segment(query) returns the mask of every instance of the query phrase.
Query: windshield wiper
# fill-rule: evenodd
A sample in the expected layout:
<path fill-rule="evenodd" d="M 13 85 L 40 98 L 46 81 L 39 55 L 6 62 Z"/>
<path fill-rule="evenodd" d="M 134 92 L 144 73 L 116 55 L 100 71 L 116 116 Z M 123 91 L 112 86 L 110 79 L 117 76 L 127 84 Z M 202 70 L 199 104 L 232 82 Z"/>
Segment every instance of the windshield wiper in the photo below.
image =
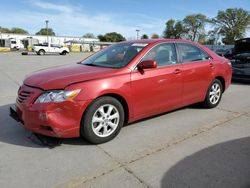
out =
<path fill-rule="evenodd" d="M 100 67 L 100 65 L 98 65 L 90 63 L 86 63 L 81 65 L 93 66 Z"/>
<path fill-rule="evenodd" d="M 109 68 L 116 69 L 120 67 L 117 67 L 105 66 L 96 64 L 88 63 L 84 63 L 86 64 L 81 64 L 83 65 L 92 66 L 105 68 Z"/>

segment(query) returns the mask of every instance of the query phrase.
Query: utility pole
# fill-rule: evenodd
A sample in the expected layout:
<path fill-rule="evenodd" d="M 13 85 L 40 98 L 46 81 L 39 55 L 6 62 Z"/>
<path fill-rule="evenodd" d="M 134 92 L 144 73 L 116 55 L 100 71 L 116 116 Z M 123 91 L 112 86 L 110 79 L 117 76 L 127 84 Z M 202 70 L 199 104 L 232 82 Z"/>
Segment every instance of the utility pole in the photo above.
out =
<path fill-rule="evenodd" d="M 0 34 L 2 40 L 2 27 L 0 25 Z"/>
<path fill-rule="evenodd" d="M 49 41 L 48 30 L 48 26 L 49 20 L 47 20 L 45 21 L 46 25 L 46 32 L 48 45 L 49 45 Z"/>
<path fill-rule="evenodd" d="M 139 38 L 139 34 L 140 30 L 138 29 L 136 29 L 137 35 L 137 41 Z"/>

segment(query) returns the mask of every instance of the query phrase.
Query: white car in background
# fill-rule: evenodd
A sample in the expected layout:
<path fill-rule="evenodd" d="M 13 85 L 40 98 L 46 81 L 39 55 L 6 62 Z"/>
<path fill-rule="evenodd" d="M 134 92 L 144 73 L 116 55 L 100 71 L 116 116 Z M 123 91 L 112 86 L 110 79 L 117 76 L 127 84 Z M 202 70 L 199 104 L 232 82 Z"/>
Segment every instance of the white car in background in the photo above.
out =
<path fill-rule="evenodd" d="M 33 51 L 37 53 L 37 55 L 54 54 L 67 55 L 65 54 L 69 53 L 69 49 L 70 48 L 66 47 L 56 44 L 51 44 L 45 43 L 43 44 L 37 44 L 33 46 Z"/>

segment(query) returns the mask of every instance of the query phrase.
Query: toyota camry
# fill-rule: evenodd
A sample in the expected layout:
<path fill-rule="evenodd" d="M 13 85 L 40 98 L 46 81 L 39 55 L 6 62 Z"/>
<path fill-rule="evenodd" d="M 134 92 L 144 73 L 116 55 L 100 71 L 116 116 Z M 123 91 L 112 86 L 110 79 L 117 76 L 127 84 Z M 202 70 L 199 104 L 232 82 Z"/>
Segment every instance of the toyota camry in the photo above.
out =
<path fill-rule="evenodd" d="M 213 108 L 217 106 L 221 99 L 222 95 L 229 86 L 231 82 L 232 70 L 230 61 L 224 58 L 219 56 L 210 50 L 199 44 L 191 41 L 181 40 L 159 39 L 161 40 L 140 40 L 123 42 L 112 45 L 96 53 L 84 60 L 73 65 L 69 65 L 37 71 L 27 76 L 19 89 L 16 104 L 10 108 L 10 114 L 13 118 L 21 123 L 25 129 L 37 133 L 53 137 L 66 138 L 83 136 L 89 142 L 97 144 L 106 142 L 114 138 L 120 131 L 123 125 L 141 119 L 152 116 L 196 103 L 200 103 L 207 108 Z"/>

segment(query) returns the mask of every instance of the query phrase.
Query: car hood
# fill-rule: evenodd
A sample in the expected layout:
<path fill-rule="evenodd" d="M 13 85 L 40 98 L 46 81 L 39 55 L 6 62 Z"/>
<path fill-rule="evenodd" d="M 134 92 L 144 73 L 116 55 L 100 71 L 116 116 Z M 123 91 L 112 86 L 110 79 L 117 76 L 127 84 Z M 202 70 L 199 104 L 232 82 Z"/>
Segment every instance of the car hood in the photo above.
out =
<path fill-rule="evenodd" d="M 62 66 L 46 69 L 41 70 L 28 75 L 24 81 L 24 84 L 29 86 L 36 87 L 46 90 L 57 89 L 62 89 L 71 84 L 100 78 L 104 77 L 108 77 L 113 75 L 118 72 L 118 69 L 115 69 L 100 67 L 89 66 L 80 64 L 76 64 L 74 65 L 70 65 Z"/>

